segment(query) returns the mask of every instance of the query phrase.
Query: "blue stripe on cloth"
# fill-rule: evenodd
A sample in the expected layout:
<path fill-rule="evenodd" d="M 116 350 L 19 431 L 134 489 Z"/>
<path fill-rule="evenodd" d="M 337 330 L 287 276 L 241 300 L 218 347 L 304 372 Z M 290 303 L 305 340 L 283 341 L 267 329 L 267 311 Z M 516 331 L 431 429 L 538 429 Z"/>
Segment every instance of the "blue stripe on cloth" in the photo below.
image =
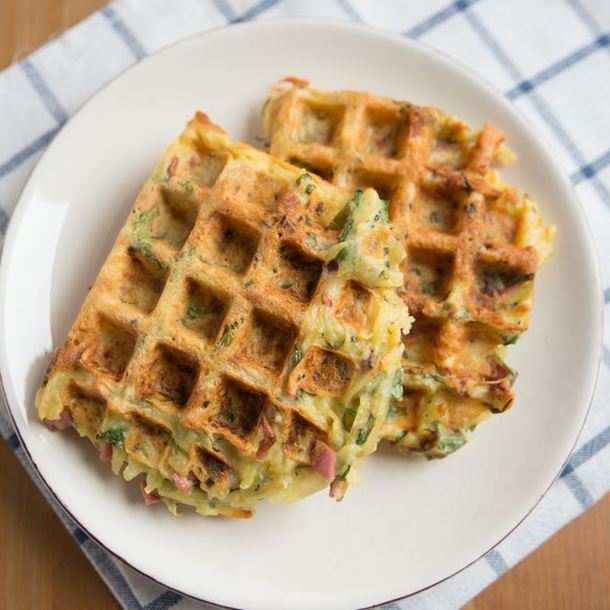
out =
<path fill-rule="evenodd" d="M 1 207 L 0 208 L 0 235 L 4 235 L 6 231 L 8 225 L 9 219 L 10 218 L 7 212 Z"/>
<path fill-rule="evenodd" d="M 274 6 L 280 2 L 280 0 L 263 0 L 252 7 L 238 18 L 233 20 L 233 22 L 241 22 L 251 20 L 255 18 L 265 11 Z"/>
<path fill-rule="evenodd" d="M 121 605 L 124 610 L 142 610 L 142 606 L 135 596 L 131 587 L 108 554 L 103 550 L 91 539 L 87 539 L 82 545 L 82 548 L 104 578 L 116 597 L 120 599 Z"/>
<path fill-rule="evenodd" d="M 404 35 L 414 38 L 420 37 L 424 34 L 438 26 L 457 14 L 464 11 L 469 7 L 481 0 L 459 0 L 435 13 L 417 25 L 406 31 Z"/>
<path fill-rule="evenodd" d="M 610 303 L 610 287 L 608 287 L 604 292 L 604 303 L 606 304 Z"/>
<path fill-rule="evenodd" d="M 173 606 L 183 599 L 182 596 L 172 591 L 166 591 L 154 600 L 150 602 L 145 606 L 143 610 L 165 610 Z"/>
<path fill-rule="evenodd" d="M 228 0 L 213 0 L 213 3 L 219 12 L 230 22 L 234 21 L 237 17 L 237 16 L 233 9 L 227 1 Z"/>
<path fill-rule="evenodd" d="M 566 2 L 573 10 L 581 20 L 594 35 L 601 35 L 602 29 L 593 16 L 589 13 L 588 9 L 584 6 L 577 0 L 566 0 Z"/>
<path fill-rule="evenodd" d="M 572 472 L 561 478 L 568 487 L 583 509 L 590 507 L 593 503 L 593 499 L 576 474 Z"/>
<path fill-rule="evenodd" d="M 609 150 L 593 161 L 583 166 L 571 176 L 572 184 L 577 184 L 594 176 L 601 170 L 610 164 L 610 150 Z"/>
<path fill-rule="evenodd" d="M 344 12 L 351 20 L 356 22 L 363 23 L 364 20 L 360 14 L 348 0 L 337 0 L 337 3 Z"/>
<path fill-rule="evenodd" d="M 497 550 L 493 549 L 485 555 L 485 558 L 490 567 L 494 570 L 497 575 L 500 576 L 508 571 L 509 567 L 505 560 Z"/>
<path fill-rule="evenodd" d="M 610 351 L 604 344 L 603 349 L 603 353 L 602 358 L 605 365 L 610 368 Z"/>
<path fill-rule="evenodd" d="M 102 14 L 106 19 L 117 34 L 129 49 L 137 60 L 143 59 L 147 54 L 141 44 L 122 19 L 117 14 L 113 7 L 109 6 L 105 6 L 101 11 Z"/>
<path fill-rule="evenodd" d="M 2 165 L 0 165 L 0 179 L 18 167 L 26 160 L 46 147 L 59 130 L 59 126 L 47 132 L 23 149 L 17 153 Z"/>
<path fill-rule="evenodd" d="M 610 45 L 610 35 L 604 34 L 588 45 L 581 48 L 535 75 L 531 78 L 523 81 L 505 94 L 510 99 L 515 99 L 521 95 L 528 92 L 586 58 L 593 53 Z"/>
<path fill-rule="evenodd" d="M 13 451 L 14 450 L 16 449 L 20 446 L 20 442 L 19 439 L 15 433 L 14 433 L 9 436 L 8 441 L 9 445 Z"/>
<path fill-rule="evenodd" d="M 576 468 L 585 463 L 592 457 L 610 444 L 610 426 L 598 433 L 577 450 L 573 454 L 561 473 L 560 478 L 565 478 L 575 471 Z"/>
<path fill-rule="evenodd" d="M 73 532 L 73 535 L 77 542 L 81 545 L 89 539 L 87 535 L 81 528 L 78 527 L 77 526 Z"/>
<path fill-rule="evenodd" d="M 575 143 L 539 95 L 533 90 L 528 97 L 538 112 L 571 156 L 582 169 L 587 163 Z M 484 24 L 471 12 L 465 12 L 465 18 L 496 58 L 515 81 L 520 82 L 524 80 L 518 69 L 495 38 L 491 34 Z M 603 183 L 593 177 L 591 183 L 606 205 L 610 208 L 610 193 Z"/>
<path fill-rule="evenodd" d="M 23 59 L 18 65 L 30 82 L 40 97 L 48 111 L 55 119 L 60 126 L 67 120 L 67 115 L 54 94 L 39 72 L 34 66 L 29 59 Z"/>

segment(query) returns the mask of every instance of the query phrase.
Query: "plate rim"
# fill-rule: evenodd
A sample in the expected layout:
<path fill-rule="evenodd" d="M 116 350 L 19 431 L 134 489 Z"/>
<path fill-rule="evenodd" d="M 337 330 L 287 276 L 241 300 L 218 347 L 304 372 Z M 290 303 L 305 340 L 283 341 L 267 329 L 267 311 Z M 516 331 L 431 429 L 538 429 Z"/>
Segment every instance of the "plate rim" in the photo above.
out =
<path fill-rule="evenodd" d="M 35 163 L 17 200 L 8 224 L 0 257 L 0 294 L 3 293 L 9 266 L 8 260 L 24 210 L 23 202 L 33 186 L 40 164 L 61 138 L 65 137 L 65 129 L 95 98 L 125 75 L 153 58 L 189 41 L 229 29 L 239 30 L 298 24 L 311 28 L 322 27 L 359 31 L 364 35 L 372 33 L 401 43 L 413 50 L 429 55 L 474 81 L 510 113 L 514 115 L 527 126 L 533 138 L 543 144 L 548 145 L 548 140 L 522 111 L 485 77 L 476 72 L 463 62 L 426 42 L 412 38 L 376 25 L 343 20 L 335 17 L 275 16 L 262 19 L 230 23 L 217 26 L 182 37 L 162 47 L 120 71 L 83 101 L 60 128 L 49 145 Z M 591 227 L 582 203 L 564 168 L 549 151 L 549 146 L 542 146 L 542 150 L 570 197 L 573 206 L 576 210 L 584 232 L 588 238 L 586 251 L 596 295 L 592 304 L 597 313 L 598 322 L 595 326 L 597 335 L 597 344 L 594 375 L 588 391 L 587 405 L 578 430 L 572 445 L 557 472 L 525 514 L 498 540 L 478 556 L 458 569 L 426 586 L 397 597 L 359 608 L 363 610 L 370 610 L 379 606 L 402 601 L 432 588 L 462 572 L 481 559 L 505 540 L 529 517 L 559 478 L 581 437 L 585 425 L 589 417 L 600 375 L 604 340 L 604 311 L 598 259 Z M 112 550 L 80 522 L 41 473 L 19 428 L 6 392 L 2 368 L 2 353 L 0 353 L 0 397 L 6 406 L 5 410 L 26 457 L 43 486 L 74 524 L 81 529 L 100 547 L 136 572 L 164 588 L 187 598 L 226 610 L 239 610 L 239 607 L 221 604 L 180 590 L 148 574 Z M 0 320 L 4 313 L 4 300 L 0 300 Z M 5 351 L 0 343 L 1 352 Z"/>

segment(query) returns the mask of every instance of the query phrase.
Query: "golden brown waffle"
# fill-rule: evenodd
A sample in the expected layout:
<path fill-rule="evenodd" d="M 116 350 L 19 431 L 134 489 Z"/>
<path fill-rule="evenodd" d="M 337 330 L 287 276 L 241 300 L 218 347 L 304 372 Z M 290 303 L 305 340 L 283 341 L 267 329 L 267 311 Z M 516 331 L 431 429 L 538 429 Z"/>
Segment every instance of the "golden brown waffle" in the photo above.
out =
<path fill-rule="evenodd" d="M 289 78 L 272 89 L 264 108 L 264 120 L 272 154 L 308 169 L 349 192 L 356 188 L 372 187 L 389 203 L 390 217 L 407 251 L 402 295 L 416 321 L 410 334 L 404 338 L 404 398 L 391 406 L 384 435 L 403 449 L 420 452 L 429 457 L 442 457 L 463 445 L 469 432 L 489 413 L 505 411 L 512 403 L 515 374 L 503 361 L 503 346 L 513 343 L 526 328 L 531 307 L 534 276 L 541 260 L 549 254 L 552 231 L 544 227 L 536 205 L 527 196 L 519 197 L 515 189 L 501 183 L 490 165 L 511 155 L 501 147 L 505 134 L 488 124 L 479 133 L 439 110 L 354 91 L 323 92 L 307 87 L 307 82 Z"/>
<path fill-rule="evenodd" d="M 401 284 L 400 264 L 405 251 L 392 234 L 380 200 L 372 189 L 351 199 L 340 190 L 266 154 L 234 141 L 199 112 L 169 149 L 141 191 L 131 213 L 36 397 L 40 417 L 56 428 L 72 423 L 81 436 L 87 436 L 118 473 L 125 463 L 125 479 L 146 473 L 145 500 L 163 499 L 174 512 L 178 502 L 193 505 L 200 513 L 249 517 L 257 500 L 292 501 L 331 484 L 332 495 L 340 499 L 349 481 L 355 480 L 360 457 L 377 448 L 391 395 L 400 376 L 401 333 L 408 332 L 411 320 L 395 289 Z"/>

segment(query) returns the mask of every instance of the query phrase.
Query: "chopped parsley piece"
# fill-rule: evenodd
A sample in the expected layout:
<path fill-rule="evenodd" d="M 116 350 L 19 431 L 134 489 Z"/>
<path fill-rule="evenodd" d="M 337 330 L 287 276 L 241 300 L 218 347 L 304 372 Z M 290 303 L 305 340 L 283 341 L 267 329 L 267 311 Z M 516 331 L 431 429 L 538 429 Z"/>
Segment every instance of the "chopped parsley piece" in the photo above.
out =
<path fill-rule="evenodd" d="M 128 249 L 128 253 L 132 255 L 136 255 L 141 254 L 148 261 L 160 269 L 164 268 L 162 264 L 158 259 L 152 250 L 150 244 L 146 242 L 137 242 L 137 243 L 129 245 Z"/>
<path fill-rule="evenodd" d="M 303 354 L 302 350 L 301 350 L 297 348 L 294 353 L 292 361 L 293 362 L 293 366 L 295 366 L 302 360 Z"/>
<path fill-rule="evenodd" d="M 369 436 L 375 421 L 375 417 L 370 413 L 365 426 L 359 430 L 355 443 L 358 445 L 362 445 L 365 443 Z"/>
<path fill-rule="evenodd" d="M 345 468 L 340 474 L 336 476 L 336 479 L 345 481 L 348 474 L 351 468 L 351 464 L 350 464 L 345 467 Z"/>
<path fill-rule="evenodd" d="M 145 224 L 147 224 L 160 215 L 159 207 L 155 207 L 149 210 L 137 212 L 134 222 L 133 226 L 135 230 L 139 229 Z"/>
<path fill-rule="evenodd" d="M 193 186 L 192 183 L 187 180 L 181 180 L 180 179 L 179 184 L 188 194 L 192 194 L 193 190 Z"/>
<path fill-rule="evenodd" d="M 501 338 L 503 345 L 508 346 L 506 345 L 511 345 L 515 344 L 518 340 L 520 335 L 518 334 L 513 334 L 511 335 L 502 335 Z"/>
<path fill-rule="evenodd" d="M 344 408 L 341 420 L 343 427 L 346 431 L 350 431 L 354 421 L 356 414 L 356 409 L 350 406 Z"/>
<path fill-rule="evenodd" d="M 401 400 L 403 397 L 402 371 L 401 369 L 400 369 L 396 371 L 396 372 L 394 377 L 392 381 L 390 392 L 390 398 L 396 400 Z"/>
<path fill-rule="evenodd" d="M 219 348 L 223 348 L 228 347 L 232 343 L 234 330 L 237 328 L 239 322 L 235 321 L 227 325 L 226 324 L 223 334 L 217 344 Z"/>
<path fill-rule="evenodd" d="M 292 287 L 293 286 L 293 282 L 289 281 L 285 281 L 280 284 L 280 288 L 283 289 L 288 289 Z"/>
<path fill-rule="evenodd" d="M 438 451 L 445 455 L 451 454 L 464 445 L 467 441 L 465 435 L 461 432 L 457 430 L 452 430 L 447 428 L 443 425 L 439 423 L 438 430 L 440 437 L 437 447 Z"/>
<path fill-rule="evenodd" d="M 110 428 L 97 435 L 97 438 L 105 442 L 109 442 L 114 445 L 122 449 L 124 448 L 125 436 L 126 430 L 122 427 L 117 427 L 113 428 Z"/>
<path fill-rule="evenodd" d="M 298 177 L 296 181 L 296 186 L 300 186 L 304 185 L 305 192 L 309 195 L 315 190 L 316 186 L 313 181 L 312 177 L 307 171 Z"/>
<path fill-rule="evenodd" d="M 433 372 L 429 372 L 431 373 L 424 373 L 423 376 L 424 379 L 429 379 L 441 384 L 444 384 L 444 378 L 440 374 Z"/>
<path fill-rule="evenodd" d="M 201 317 L 205 313 L 205 309 L 196 305 L 197 304 L 191 303 L 188 308 L 187 314 L 190 319 L 196 319 Z"/>
<path fill-rule="evenodd" d="M 520 274 L 514 275 L 510 273 L 498 271 L 489 270 L 483 273 L 481 290 L 484 294 L 492 296 L 496 294 L 501 293 L 516 285 L 533 279 L 535 274 Z"/>
<path fill-rule="evenodd" d="M 363 191 L 359 189 L 356 190 L 352 199 L 346 203 L 344 207 L 338 212 L 332 220 L 328 228 L 332 230 L 337 230 L 345 226 L 349 217 L 355 209 L 359 206 Z"/>
<path fill-rule="evenodd" d="M 345 224 L 342 231 L 338 241 L 341 242 L 345 241 L 349 236 L 353 230 L 354 226 L 353 220 L 350 218 Z"/>
<path fill-rule="evenodd" d="M 340 262 L 344 260 L 345 260 L 348 255 L 348 249 L 346 248 L 342 248 L 337 254 L 334 260 Z"/>

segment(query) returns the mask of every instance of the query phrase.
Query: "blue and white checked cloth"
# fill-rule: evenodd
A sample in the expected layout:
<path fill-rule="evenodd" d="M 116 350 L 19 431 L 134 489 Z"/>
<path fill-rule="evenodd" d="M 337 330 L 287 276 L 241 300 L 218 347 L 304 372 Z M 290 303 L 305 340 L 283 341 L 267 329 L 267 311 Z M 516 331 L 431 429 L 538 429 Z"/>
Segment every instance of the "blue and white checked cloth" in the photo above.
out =
<path fill-rule="evenodd" d="M 70 115 L 112 77 L 150 53 L 187 35 L 229 23 L 287 15 L 323 16 L 369 23 L 427 42 L 466 63 L 502 91 L 542 132 L 569 174 L 589 218 L 599 254 L 606 312 L 610 307 L 610 112 L 610 2 L 606 0 L 433 0 L 407 3 L 388 0 L 117 0 L 0 74 L 0 248 L 16 201 L 36 161 Z M 387 609 L 444 609 L 462 605 L 610 490 L 610 332 L 607 325 L 600 379 L 592 410 L 578 446 L 559 479 L 528 519 L 493 551 L 461 573 L 435 587 Z M 163 589 L 129 569 L 98 547 L 55 506 L 57 513 L 124 608 L 154 610 L 200 608 L 204 606 Z M 0 407 L 0 431 L 37 483 L 16 436 Z"/>

